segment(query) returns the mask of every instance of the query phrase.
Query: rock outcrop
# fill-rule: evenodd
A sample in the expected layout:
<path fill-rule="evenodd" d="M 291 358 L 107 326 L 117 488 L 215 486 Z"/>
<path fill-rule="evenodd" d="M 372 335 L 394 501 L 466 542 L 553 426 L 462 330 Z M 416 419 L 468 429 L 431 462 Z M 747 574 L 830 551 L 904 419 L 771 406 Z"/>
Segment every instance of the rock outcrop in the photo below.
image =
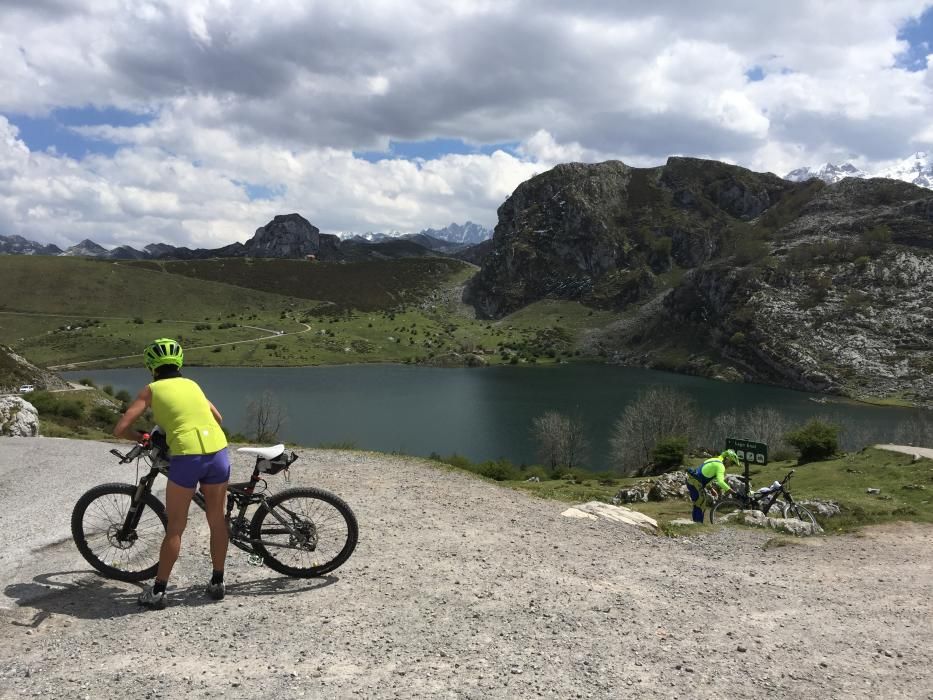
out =
<path fill-rule="evenodd" d="M 569 508 L 562 512 L 561 515 L 574 518 L 596 520 L 602 519 L 634 526 L 648 532 L 655 533 L 659 531 L 657 521 L 641 513 L 621 506 L 608 504 L 597 501 L 592 501 Z"/>
<path fill-rule="evenodd" d="M 7 346 L 0 345 L 0 393 L 15 393 L 21 385 L 30 384 L 37 389 L 64 389 L 68 387 L 67 382 L 48 370 L 42 369 L 34 365 Z"/>
<path fill-rule="evenodd" d="M 561 165 L 520 185 L 501 207 L 491 247 L 464 295 L 482 317 L 497 318 L 544 298 L 568 299 L 624 312 L 617 322 L 584 338 L 582 350 L 617 363 L 658 368 L 735 381 L 751 381 L 858 397 L 893 397 L 933 407 L 933 228 L 933 192 L 896 180 L 848 178 L 830 185 L 818 180 L 796 183 L 717 162 L 673 157 L 661 168 L 636 169 L 619 162 Z"/>
<path fill-rule="evenodd" d="M 0 397 L 0 436 L 25 437 L 35 437 L 39 435 L 39 422 L 37 409 L 25 400 L 15 396 Z"/>

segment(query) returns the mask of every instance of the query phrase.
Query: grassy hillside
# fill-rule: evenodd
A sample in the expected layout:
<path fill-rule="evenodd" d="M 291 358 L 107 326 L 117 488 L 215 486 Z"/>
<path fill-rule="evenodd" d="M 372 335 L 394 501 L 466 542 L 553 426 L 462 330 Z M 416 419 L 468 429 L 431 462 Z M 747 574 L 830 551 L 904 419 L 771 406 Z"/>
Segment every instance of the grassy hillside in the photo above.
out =
<path fill-rule="evenodd" d="M 152 317 L 173 318 L 194 321 L 231 313 L 277 312 L 297 300 L 284 299 L 281 295 L 230 284 L 221 276 L 199 280 L 179 275 L 169 275 L 141 267 L 134 267 L 121 263 L 64 257 L 34 256 L 0 256 L 0 310 L 10 311 L 64 314 L 78 319 L 89 316 Z M 307 305 L 308 295 L 301 295 L 303 304 Z"/>
<path fill-rule="evenodd" d="M 821 521 L 826 531 L 842 531 L 863 525 L 897 521 L 933 522 L 933 460 L 923 459 L 913 463 L 911 455 L 869 448 L 860 452 L 798 467 L 794 461 L 775 462 L 764 467 L 751 467 L 752 485 L 756 488 L 783 478 L 791 468 L 796 470 L 787 487 L 796 500 L 815 499 L 837 501 L 842 509 L 842 515 Z M 574 502 L 593 500 L 609 501 L 624 486 L 642 480 L 642 478 L 602 480 L 592 476 L 568 480 L 545 480 L 538 483 L 521 481 L 507 482 L 517 488 L 530 491 L 543 497 Z M 664 522 L 677 518 L 689 518 L 689 502 L 685 500 L 631 504 L 627 506 Z M 867 493 L 868 488 L 881 488 L 881 493 L 876 495 Z"/>
<path fill-rule="evenodd" d="M 497 322 L 479 321 L 464 313 L 459 289 L 476 269 L 461 262 L 447 259 L 421 259 L 339 264 L 312 263 L 290 260 L 220 260 L 185 262 L 114 263 L 67 258 L 0 256 L 0 339 L 40 366 L 92 363 L 94 368 L 136 366 L 142 346 L 156 336 L 175 337 L 185 346 L 187 363 L 212 366 L 277 366 L 372 362 L 460 363 L 465 353 L 481 356 L 486 364 L 570 361 L 584 358 L 579 341 L 587 330 L 601 328 L 613 319 L 608 312 L 594 311 L 574 302 L 541 301 Z M 290 297 L 227 284 L 264 285 L 294 294 Z"/>
<path fill-rule="evenodd" d="M 466 263 L 448 258 L 421 258 L 343 263 L 308 262 L 303 260 L 235 258 L 196 261 L 134 262 L 127 265 L 135 268 L 167 272 L 174 275 L 226 283 L 241 287 L 306 299 L 329 301 L 339 307 L 368 311 L 392 309 L 404 304 L 415 303 L 452 275 L 470 268 Z"/>

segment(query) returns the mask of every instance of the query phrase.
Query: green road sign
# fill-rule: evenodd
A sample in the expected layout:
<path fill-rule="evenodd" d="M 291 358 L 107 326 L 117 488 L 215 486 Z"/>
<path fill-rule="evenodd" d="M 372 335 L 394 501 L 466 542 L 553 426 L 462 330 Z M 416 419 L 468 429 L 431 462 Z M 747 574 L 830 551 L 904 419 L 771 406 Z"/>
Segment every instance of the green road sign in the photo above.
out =
<path fill-rule="evenodd" d="M 734 438 L 726 438 L 726 449 L 734 449 L 740 460 L 752 464 L 765 465 L 768 461 L 768 449 L 767 444 L 755 442 L 747 440 Z"/>

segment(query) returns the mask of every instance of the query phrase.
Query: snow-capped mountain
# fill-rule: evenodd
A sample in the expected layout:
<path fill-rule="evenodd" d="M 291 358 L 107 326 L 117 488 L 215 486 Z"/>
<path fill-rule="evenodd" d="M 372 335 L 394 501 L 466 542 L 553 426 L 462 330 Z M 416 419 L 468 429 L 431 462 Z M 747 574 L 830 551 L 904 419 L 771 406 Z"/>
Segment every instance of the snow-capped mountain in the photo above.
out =
<path fill-rule="evenodd" d="M 810 179 L 817 178 L 831 184 L 839 181 L 847 177 L 856 177 L 860 178 L 869 177 L 867 173 L 852 164 L 847 162 L 840 166 L 829 163 L 814 167 L 807 166 L 795 169 L 784 176 L 784 179 L 796 182 L 802 182 Z"/>
<path fill-rule="evenodd" d="M 343 239 L 361 242 L 379 243 L 398 238 L 418 241 L 419 237 L 425 237 L 463 246 L 470 246 L 491 238 L 492 233 L 489 229 L 468 220 L 465 224 L 452 223 L 443 229 L 425 229 L 417 233 L 404 234 L 397 231 L 387 232 L 367 232 L 362 234 L 348 233 L 337 234 Z"/>
<path fill-rule="evenodd" d="M 933 153 L 927 152 L 918 152 L 889 168 L 879 172 L 874 176 L 902 180 L 923 187 L 933 189 Z"/>
<path fill-rule="evenodd" d="M 4 236 L 0 234 L 0 254 L 27 255 L 59 255 L 62 253 L 61 249 L 53 244 L 43 244 L 28 240 L 18 235 Z"/>
<path fill-rule="evenodd" d="M 917 152 L 891 167 L 875 172 L 867 172 L 849 163 L 839 166 L 829 163 L 815 167 L 803 167 L 794 170 L 785 175 L 783 179 L 800 182 L 813 178 L 818 178 L 828 183 L 835 183 L 846 177 L 871 178 L 884 178 L 895 179 L 911 183 L 929 189 L 933 189 L 933 153 L 925 152 Z"/>
<path fill-rule="evenodd" d="M 474 245 L 491 238 L 492 233 L 489 229 L 469 221 L 462 225 L 452 223 L 441 230 L 431 229 L 421 230 L 421 234 L 430 236 L 434 238 L 464 245 Z"/>

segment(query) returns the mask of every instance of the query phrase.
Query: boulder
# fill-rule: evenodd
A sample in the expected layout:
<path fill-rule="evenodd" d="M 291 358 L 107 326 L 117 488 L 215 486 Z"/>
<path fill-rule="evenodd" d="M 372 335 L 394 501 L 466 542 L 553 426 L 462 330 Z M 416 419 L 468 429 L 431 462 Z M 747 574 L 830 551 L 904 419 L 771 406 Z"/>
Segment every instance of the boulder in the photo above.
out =
<path fill-rule="evenodd" d="M 29 437 L 35 437 L 39 435 L 39 425 L 37 409 L 31 404 L 18 396 L 11 397 L 0 397 L 0 436 Z"/>
<path fill-rule="evenodd" d="M 617 505 L 623 503 L 648 502 L 648 491 L 641 485 L 637 485 L 620 489 L 612 500 L 613 504 Z"/>
<path fill-rule="evenodd" d="M 661 501 L 684 498 L 688 495 L 686 484 L 686 472 L 681 470 L 664 474 L 649 482 L 650 486 L 647 494 L 648 500 L 655 501 Z"/>
<path fill-rule="evenodd" d="M 613 505 L 597 501 L 592 501 L 566 509 L 561 514 L 566 517 L 596 520 L 602 519 L 632 525 L 648 532 L 655 533 L 659 531 L 657 521 L 643 514 L 621 506 Z"/>
<path fill-rule="evenodd" d="M 730 522 L 752 527 L 767 528 L 797 536 L 808 536 L 822 534 L 823 530 L 820 526 L 796 519 L 770 518 L 760 511 L 756 510 L 745 510 L 731 513 L 723 517 L 718 518 L 716 522 Z"/>
<path fill-rule="evenodd" d="M 835 502 L 812 499 L 797 502 L 811 511 L 814 515 L 822 517 L 831 517 L 839 515 L 841 511 L 839 504 Z"/>

